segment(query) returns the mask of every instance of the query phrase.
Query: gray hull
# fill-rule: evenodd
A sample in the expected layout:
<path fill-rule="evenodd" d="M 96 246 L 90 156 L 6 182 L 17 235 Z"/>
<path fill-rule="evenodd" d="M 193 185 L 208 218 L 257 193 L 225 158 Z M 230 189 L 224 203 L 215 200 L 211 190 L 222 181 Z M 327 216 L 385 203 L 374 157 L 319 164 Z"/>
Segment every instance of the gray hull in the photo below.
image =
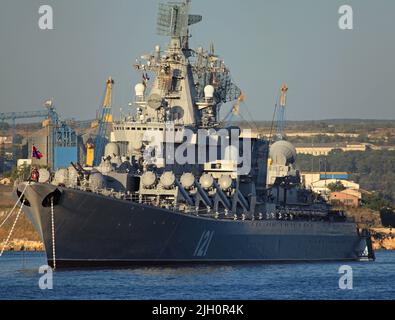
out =
<path fill-rule="evenodd" d="M 54 248 L 57 267 L 92 266 L 96 265 L 107 266 L 113 265 L 186 263 L 231 262 L 357 260 L 362 256 L 369 243 L 368 238 L 359 235 L 355 224 L 346 222 L 280 221 L 271 220 L 253 221 L 245 221 L 221 220 L 190 215 L 102 196 L 97 194 L 71 189 L 55 187 L 47 184 L 34 184 L 27 187 L 25 195 L 29 205 L 25 207 L 25 212 L 40 234 L 44 242 L 49 263 L 52 264 Z M 54 190 L 59 190 L 61 194 L 54 207 L 54 233 L 52 232 L 51 207 L 42 203 Z"/>

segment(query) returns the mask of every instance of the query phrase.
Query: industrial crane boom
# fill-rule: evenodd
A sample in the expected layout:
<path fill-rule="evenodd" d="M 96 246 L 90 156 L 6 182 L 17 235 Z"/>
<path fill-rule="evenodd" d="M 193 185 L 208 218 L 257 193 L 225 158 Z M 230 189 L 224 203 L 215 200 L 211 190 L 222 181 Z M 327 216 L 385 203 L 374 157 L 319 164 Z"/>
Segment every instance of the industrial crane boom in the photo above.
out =
<path fill-rule="evenodd" d="M 283 84 L 280 90 L 280 97 L 279 106 L 277 110 L 276 129 L 276 140 L 281 140 L 284 138 L 285 118 L 285 113 L 287 101 L 287 94 L 289 87 L 285 84 Z"/>
<path fill-rule="evenodd" d="M 114 81 L 110 76 L 106 83 L 106 89 L 102 108 L 100 113 L 101 115 L 99 119 L 99 128 L 94 147 L 94 155 L 93 166 L 97 166 L 100 164 L 104 151 L 109 122 L 112 122 L 112 92 Z"/>

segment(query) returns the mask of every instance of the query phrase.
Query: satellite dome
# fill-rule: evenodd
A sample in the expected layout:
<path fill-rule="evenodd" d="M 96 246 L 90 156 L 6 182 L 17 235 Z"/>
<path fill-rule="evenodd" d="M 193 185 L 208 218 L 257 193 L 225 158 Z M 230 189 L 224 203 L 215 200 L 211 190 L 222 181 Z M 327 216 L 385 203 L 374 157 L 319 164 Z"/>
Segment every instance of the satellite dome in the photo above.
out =
<path fill-rule="evenodd" d="M 296 160 L 296 157 L 297 153 L 295 148 L 290 142 L 283 140 L 274 143 L 270 148 L 270 153 L 269 155 L 273 162 L 273 164 L 283 165 L 287 165 L 294 164 Z"/>
<path fill-rule="evenodd" d="M 115 156 L 119 156 L 120 154 L 119 146 L 115 143 L 108 143 L 105 147 L 104 157 L 107 158 L 109 155 L 112 159 Z"/>
<path fill-rule="evenodd" d="M 210 99 L 212 99 L 214 96 L 215 89 L 212 85 L 208 85 L 204 88 L 204 92 L 205 98 Z"/>
<path fill-rule="evenodd" d="M 143 83 L 138 83 L 135 87 L 135 95 L 138 97 L 143 97 L 145 93 L 146 88 Z"/>

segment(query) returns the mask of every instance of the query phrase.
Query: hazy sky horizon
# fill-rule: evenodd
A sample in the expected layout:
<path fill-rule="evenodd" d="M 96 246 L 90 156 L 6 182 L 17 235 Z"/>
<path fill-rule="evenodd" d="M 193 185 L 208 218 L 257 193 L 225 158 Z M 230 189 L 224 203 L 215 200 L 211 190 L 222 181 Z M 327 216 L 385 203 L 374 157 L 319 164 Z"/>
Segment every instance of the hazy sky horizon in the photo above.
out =
<path fill-rule="evenodd" d="M 255 120 L 271 120 L 278 89 L 284 81 L 289 85 L 287 120 L 310 120 L 347 118 L 370 119 L 395 119 L 395 96 L 393 92 L 395 69 L 395 1 L 387 0 L 298 0 L 193 0 L 191 13 L 203 15 L 203 21 L 192 27 L 191 47 L 203 46 L 207 48 L 214 41 L 216 51 L 225 61 L 232 73 L 233 78 L 246 94 L 246 104 Z M 134 94 L 134 85 L 140 81 L 140 74 L 131 68 L 137 57 L 153 51 L 155 44 L 165 47 L 168 39 L 156 35 L 156 19 L 159 0 L 83 0 L 0 0 L 0 112 L 16 112 L 40 110 L 45 99 L 53 98 L 57 109 L 62 118 L 93 119 L 101 103 L 106 79 L 111 76 L 115 79 L 114 96 L 114 108 L 117 114 L 120 107 L 125 111 Z M 38 28 L 38 8 L 46 3 L 54 8 L 54 30 L 44 31 Z M 338 8 L 344 4 L 351 5 L 354 11 L 354 30 L 343 31 L 338 28 Z"/>

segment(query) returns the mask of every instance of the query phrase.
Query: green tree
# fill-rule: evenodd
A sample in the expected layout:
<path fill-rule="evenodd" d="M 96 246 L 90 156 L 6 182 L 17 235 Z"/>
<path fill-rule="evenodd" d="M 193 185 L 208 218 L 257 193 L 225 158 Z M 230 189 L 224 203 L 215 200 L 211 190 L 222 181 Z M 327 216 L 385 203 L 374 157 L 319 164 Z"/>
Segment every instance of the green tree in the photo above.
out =
<path fill-rule="evenodd" d="M 362 202 L 364 206 L 372 210 L 379 211 L 384 208 L 386 208 L 391 207 L 391 203 L 387 200 L 384 199 L 381 195 L 377 193 L 367 195 L 363 195 Z"/>
<path fill-rule="evenodd" d="M 5 174 L 5 176 L 10 178 L 14 181 L 19 180 L 25 180 L 25 181 L 29 179 L 31 174 L 31 166 L 29 165 L 24 164 L 17 168 L 16 166 L 10 171 Z"/>
<path fill-rule="evenodd" d="M 339 181 L 336 181 L 336 182 L 328 184 L 328 189 L 332 192 L 340 192 L 346 189 L 343 184 Z"/>

